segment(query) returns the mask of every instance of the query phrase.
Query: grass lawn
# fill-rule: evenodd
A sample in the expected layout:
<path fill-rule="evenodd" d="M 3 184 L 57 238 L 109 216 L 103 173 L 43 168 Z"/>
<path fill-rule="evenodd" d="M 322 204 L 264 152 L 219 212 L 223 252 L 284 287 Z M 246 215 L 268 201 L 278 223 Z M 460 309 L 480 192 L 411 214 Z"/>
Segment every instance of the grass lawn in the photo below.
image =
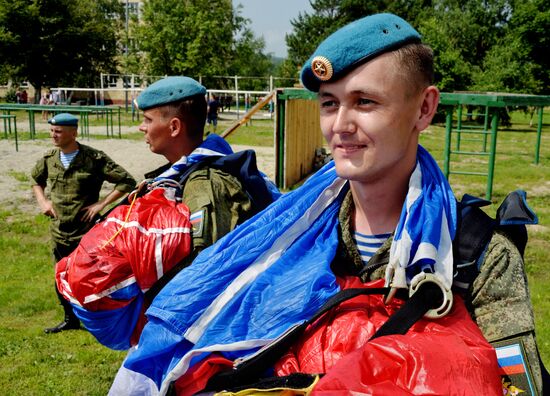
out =
<path fill-rule="evenodd" d="M 53 290 L 53 264 L 49 255 L 48 238 L 48 220 L 42 216 L 35 216 L 16 209 L 0 209 L 0 249 L 3 259 L 0 268 L 0 380 L 1 395 L 105 395 L 125 354 L 102 347 L 87 331 L 74 331 L 53 335 L 45 335 L 42 329 L 61 320 L 61 310 L 56 301 Z M 520 188 L 527 191 L 529 203 L 539 216 L 540 225 L 529 227 L 530 240 L 526 252 L 526 264 L 536 316 L 537 333 L 542 355 L 547 367 L 550 367 L 550 272 L 548 268 L 550 257 L 550 115 L 546 115 L 539 165 L 533 165 L 535 135 L 523 115 L 513 113 L 514 129 L 500 131 L 498 141 L 493 201 L 499 203 L 507 192 Z M 269 120 L 254 120 L 251 125 L 242 127 L 229 137 L 229 143 L 266 146 L 273 145 L 273 122 Z M 450 180 L 458 196 L 465 192 L 481 196 L 485 194 L 485 178 L 477 176 L 452 176 Z M 443 166 L 444 129 L 433 125 L 421 138 L 421 143 L 432 152 L 439 164 Z M 124 123 L 135 128 L 136 132 L 124 133 L 124 139 L 143 139 L 142 133 L 136 131 L 138 122 L 126 117 Z M 465 159 L 452 166 L 485 167 L 484 163 L 477 160 Z M 29 182 L 24 175 L 13 173 L 14 182 L 24 185 Z M 218 131 L 223 131 L 234 120 L 221 120 Z M 470 141 L 464 145 L 475 147 L 480 142 Z M 486 210 L 493 214 L 496 204 Z M 39 133 L 46 137 L 46 129 Z"/>

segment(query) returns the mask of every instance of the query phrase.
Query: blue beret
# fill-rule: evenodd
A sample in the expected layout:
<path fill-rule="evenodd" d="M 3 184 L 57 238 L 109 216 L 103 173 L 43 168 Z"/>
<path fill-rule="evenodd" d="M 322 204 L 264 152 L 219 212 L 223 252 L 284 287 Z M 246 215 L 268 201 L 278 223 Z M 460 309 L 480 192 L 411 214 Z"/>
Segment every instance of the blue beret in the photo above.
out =
<path fill-rule="evenodd" d="M 137 97 L 136 102 L 137 107 L 142 110 L 145 110 L 185 99 L 192 96 L 200 94 L 206 94 L 206 88 L 193 79 L 188 77 L 178 76 L 171 76 L 160 80 L 150 85 Z"/>
<path fill-rule="evenodd" d="M 48 120 L 48 123 L 52 125 L 69 126 L 78 126 L 78 118 L 68 113 L 60 113 Z"/>
<path fill-rule="evenodd" d="M 321 82 L 335 81 L 342 77 L 354 68 L 367 61 L 385 52 L 396 49 L 412 42 L 420 42 L 421 36 L 413 27 L 404 20 L 396 15 L 386 13 L 368 16 L 355 21 L 339 29 L 324 40 L 305 64 L 301 72 L 301 80 L 304 86 L 311 91 L 318 92 Z"/>

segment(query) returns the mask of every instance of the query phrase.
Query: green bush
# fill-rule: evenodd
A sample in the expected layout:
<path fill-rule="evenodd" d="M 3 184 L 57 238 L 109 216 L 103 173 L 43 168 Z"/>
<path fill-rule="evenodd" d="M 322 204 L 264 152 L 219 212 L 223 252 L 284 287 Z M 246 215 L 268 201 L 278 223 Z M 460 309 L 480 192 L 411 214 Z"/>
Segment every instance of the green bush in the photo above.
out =
<path fill-rule="evenodd" d="M 16 90 L 15 88 L 11 88 L 7 90 L 6 94 L 5 101 L 9 103 L 16 103 L 17 99 L 16 94 Z"/>

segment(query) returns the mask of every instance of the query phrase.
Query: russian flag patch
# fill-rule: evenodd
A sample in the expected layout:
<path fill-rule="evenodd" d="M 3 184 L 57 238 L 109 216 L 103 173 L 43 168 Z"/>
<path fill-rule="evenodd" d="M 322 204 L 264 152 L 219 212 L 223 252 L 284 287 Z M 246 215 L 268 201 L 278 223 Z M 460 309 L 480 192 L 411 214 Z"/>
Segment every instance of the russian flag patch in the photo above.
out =
<path fill-rule="evenodd" d="M 516 395 L 521 394 L 521 396 L 536 395 L 531 373 L 527 361 L 523 345 L 520 339 L 515 338 L 509 340 L 493 343 L 496 351 L 503 387 L 503 395 Z"/>
<path fill-rule="evenodd" d="M 196 212 L 195 212 L 190 215 L 190 222 L 192 226 L 193 234 L 193 236 L 201 236 L 202 234 L 204 219 L 204 209 L 201 210 Z"/>

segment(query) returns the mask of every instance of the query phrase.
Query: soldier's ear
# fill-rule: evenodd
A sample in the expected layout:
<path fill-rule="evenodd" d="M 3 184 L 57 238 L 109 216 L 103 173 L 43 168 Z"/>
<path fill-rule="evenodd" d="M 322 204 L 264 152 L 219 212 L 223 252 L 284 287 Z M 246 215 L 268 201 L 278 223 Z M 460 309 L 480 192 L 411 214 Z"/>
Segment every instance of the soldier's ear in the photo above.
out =
<path fill-rule="evenodd" d="M 174 117 L 169 121 L 170 135 L 171 137 L 175 137 L 179 136 L 182 132 L 183 124 L 179 118 L 175 117 Z"/>
<path fill-rule="evenodd" d="M 422 131 L 427 128 L 430 124 L 437 110 L 438 105 L 440 96 L 439 91 L 436 87 L 432 85 L 424 89 L 421 94 L 421 98 L 418 116 L 418 118 L 416 121 L 416 127 L 418 131 Z"/>

